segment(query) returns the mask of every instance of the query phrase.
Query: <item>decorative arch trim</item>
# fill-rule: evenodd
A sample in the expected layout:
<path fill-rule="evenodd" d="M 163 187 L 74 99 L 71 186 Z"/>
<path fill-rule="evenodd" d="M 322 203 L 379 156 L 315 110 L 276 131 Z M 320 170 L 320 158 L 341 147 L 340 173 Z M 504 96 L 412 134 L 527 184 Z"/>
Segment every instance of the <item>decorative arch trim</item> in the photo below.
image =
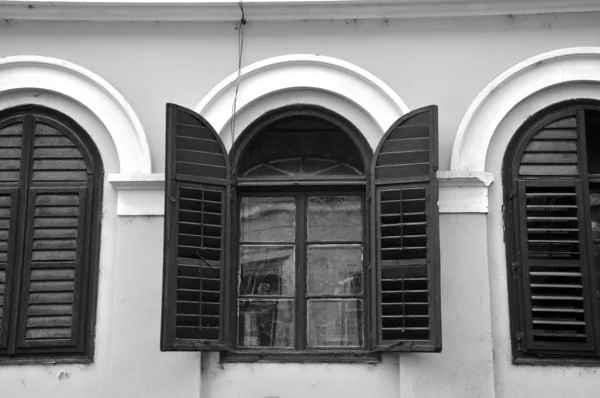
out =
<path fill-rule="evenodd" d="M 470 105 L 459 127 L 452 151 L 451 170 L 458 173 L 471 172 L 484 172 L 486 167 L 486 159 L 490 143 L 499 125 L 508 114 L 526 99 L 546 89 L 578 82 L 600 82 L 600 47 L 578 47 L 557 50 L 535 56 L 517 64 L 500 75 L 485 87 Z M 566 97 L 562 100 L 571 99 Z"/>
<path fill-rule="evenodd" d="M 37 90 L 59 94 L 89 109 L 104 125 L 109 133 L 116 148 L 119 161 L 119 174 L 151 174 L 151 161 L 149 148 L 143 128 L 138 118 L 132 108 L 120 93 L 104 79 L 92 72 L 82 67 L 64 60 L 46 57 L 26 55 L 0 58 L 0 94 L 8 92 L 27 90 Z"/>
<path fill-rule="evenodd" d="M 296 54 L 271 58 L 257 62 L 242 69 L 238 75 L 236 71 L 217 85 L 205 96 L 195 108 L 195 111 L 205 117 L 222 136 L 224 128 L 230 124 L 238 81 L 239 86 L 236 104 L 236 115 L 273 94 L 289 91 L 307 90 L 330 93 L 353 105 L 369 116 L 383 133 L 394 122 L 409 110 L 403 100 L 385 83 L 370 73 L 355 65 L 341 60 L 325 56 L 306 54 Z"/>

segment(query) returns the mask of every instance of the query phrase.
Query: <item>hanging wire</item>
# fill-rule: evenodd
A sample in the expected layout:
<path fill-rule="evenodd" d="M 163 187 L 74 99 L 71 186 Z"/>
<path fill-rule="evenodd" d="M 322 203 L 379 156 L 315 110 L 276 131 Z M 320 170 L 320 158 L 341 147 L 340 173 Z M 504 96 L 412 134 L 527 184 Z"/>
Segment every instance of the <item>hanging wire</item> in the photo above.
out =
<path fill-rule="evenodd" d="M 243 4 L 243 0 L 239 0 L 239 7 L 241 11 L 241 18 L 239 22 L 238 29 L 238 63 L 236 84 L 234 98 L 232 106 L 231 129 L 231 142 L 233 146 L 235 138 L 235 129 L 237 101 L 240 84 L 243 53 L 244 39 L 244 27 L 247 23 Z"/>

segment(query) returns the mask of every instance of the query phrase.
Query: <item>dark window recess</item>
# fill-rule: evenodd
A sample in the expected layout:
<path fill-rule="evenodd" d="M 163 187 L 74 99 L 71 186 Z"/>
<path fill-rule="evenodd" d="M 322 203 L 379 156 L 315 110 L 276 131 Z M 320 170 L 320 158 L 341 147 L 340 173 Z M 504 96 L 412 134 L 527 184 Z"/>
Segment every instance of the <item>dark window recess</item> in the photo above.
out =
<path fill-rule="evenodd" d="M 406 114 L 391 127 L 373 157 L 368 145 L 352 125 L 337 115 L 318 107 L 294 106 L 270 112 L 253 123 L 236 142 L 229 157 L 217 133 L 201 116 L 175 105 L 167 105 L 167 142 L 165 242 L 162 337 L 162 350 L 222 350 L 226 361 L 372 360 L 380 350 L 435 352 L 441 350 L 441 326 L 439 284 L 439 250 L 437 196 L 437 107 L 428 107 Z"/>
<path fill-rule="evenodd" d="M 591 363 L 600 357 L 597 333 L 600 315 L 597 297 L 599 272 L 596 252 L 600 195 L 598 168 L 600 108 L 593 105 L 576 104 L 552 110 L 528 123 L 514 138 L 505 157 L 504 176 L 506 233 L 513 356 L 515 363 L 555 362 L 566 359 L 573 363 Z"/>
<path fill-rule="evenodd" d="M 0 211 L 0 362 L 49 360 L 68 361 L 90 361 L 93 353 L 92 339 L 94 323 L 99 223 L 100 189 L 102 178 L 102 167 L 97 150 L 87 135 L 71 120 L 65 116 L 44 108 L 34 107 L 21 107 L 3 111 L 0 117 Z"/>

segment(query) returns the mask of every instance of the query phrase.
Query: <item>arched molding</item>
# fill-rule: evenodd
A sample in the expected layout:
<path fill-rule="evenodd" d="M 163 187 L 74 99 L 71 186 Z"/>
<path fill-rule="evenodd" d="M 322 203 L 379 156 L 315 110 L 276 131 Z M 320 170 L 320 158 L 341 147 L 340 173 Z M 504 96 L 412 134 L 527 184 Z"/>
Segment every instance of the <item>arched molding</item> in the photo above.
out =
<path fill-rule="evenodd" d="M 29 91 L 37 91 L 37 96 L 46 93 L 55 93 L 75 103 L 80 104 L 91 112 L 106 127 L 103 131 L 108 132 L 117 152 L 119 164 L 118 174 L 151 174 L 151 164 L 150 153 L 145 134 L 141 124 L 134 111 L 121 94 L 111 85 L 99 76 L 82 67 L 66 61 L 53 58 L 38 56 L 12 56 L 0 59 L 0 97 L 16 92 Z M 12 101 L 3 101 L 6 105 Z"/>
<path fill-rule="evenodd" d="M 451 170 L 455 173 L 481 173 L 486 171 L 486 160 L 492 139 L 503 119 L 513 110 L 527 99 L 550 88 L 564 86 L 571 83 L 600 81 L 600 47 L 577 47 L 557 50 L 535 56 L 518 64 L 501 74 L 482 90 L 469 107 L 459 127 L 452 151 Z M 572 91 L 565 91 L 563 100 L 572 99 Z"/>
<path fill-rule="evenodd" d="M 232 112 L 238 81 L 239 86 L 236 104 L 235 139 L 242 132 L 242 127 L 269 110 L 293 103 L 306 103 L 324 106 L 333 110 L 345 109 L 343 116 L 347 117 L 351 122 L 359 121 L 364 125 L 371 125 L 370 129 L 376 129 L 380 137 L 392 123 L 409 110 L 405 103 L 387 84 L 368 72 L 350 63 L 326 56 L 298 54 L 277 57 L 263 60 L 243 68 L 238 76 L 237 72 L 232 74 L 212 89 L 195 108 L 195 111 L 205 117 L 226 142 L 228 148 L 231 148 L 231 126 Z M 273 100 L 278 95 L 285 103 Z M 371 145 L 374 137 L 365 136 Z"/>
<path fill-rule="evenodd" d="M 361 133 L 374 151 L 384 132 L 376 122 L 370 116 L 357 106 L 330 92 L 307 89 L 292 89 L 292 90 L 270 93 L 258 99 L 251 105 L 237 111 L 235 121 L 235 134 L 236 138 L 254 121 L 269 111 L 278 108 L 296 104 L 314 105 L 326 108 L 336 113 L 350 121 Z M 232 145 L 231 124 L 231 118 L 219 132 L 225 146 L 229 151 Z"/>

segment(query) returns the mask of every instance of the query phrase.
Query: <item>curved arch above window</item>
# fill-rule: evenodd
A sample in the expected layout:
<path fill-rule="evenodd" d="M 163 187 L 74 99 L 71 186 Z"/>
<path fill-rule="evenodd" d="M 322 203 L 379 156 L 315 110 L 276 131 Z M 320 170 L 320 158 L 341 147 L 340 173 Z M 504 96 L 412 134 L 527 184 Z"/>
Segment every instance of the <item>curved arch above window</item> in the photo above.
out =
<path fill-rule="evenodd" d="M 498 76 L 485 87 L 473 101 L 462 119 L 453 144 L 451 163 L 451 170 L 457 172 L 486 172 L 486 160 L 489 154 L 490 143 L 496 134 L 499 127 L 511 112 L 518 109 L 529 99 L 558 87 L 562 90 L 575 83 L 582 82 L 590 84 L 600 82 L 600 47 L 575 47 L 556 50 L 534 56 L 515 65 Z M 542 108 L 538 107 L 532 112 L 530 108 L 517 115 L 522 124 L 529 116 Z M 573 96 L 562 96 L 561 101 L 576 98 L 589 98 L 581 92 Z M 514 129 L 509 133 L 514 133 Z"/>
<path fill-rule="evenodd" d="M 363 124 L 361 131 L 374 150 L 383 134 L 395 120 L 410 111 L 404 102 L 386 83 L 367 71 L 355 65 L 336 58 L 311 54 L 292 54 L 266 59 L 244 67 L 238 76 L 237 72 L 230 75 L 212 89 L 195 108 L 215 129 L 220 135 L 226 147 L 231 148 L 233 143 L 230 136 L 233 104 L 235 99 L 235 139 L 252 122 L 266 112 L 284 104 L 301 103 L 323 106 L 335 110 L 356 125 Z"/>
<path fill-rule="evenodd" d="M 115 88 L 102 78 L 94 73 L 80 66 L 67 61 L 48 57 L 36 56 L 13 56 L 0 59 L 0 92 L 4 93 L 34 89 L 54 93 L 58 93 L 71 101 L 81 104 L 92 112 L 104 125 L 116 149 L 119 161 L 118 169 L 120 174 L 141 174 L 151 173 L 152 168 L 150 152 L 144 130 L 137 116 L 127 101 Z"/>

